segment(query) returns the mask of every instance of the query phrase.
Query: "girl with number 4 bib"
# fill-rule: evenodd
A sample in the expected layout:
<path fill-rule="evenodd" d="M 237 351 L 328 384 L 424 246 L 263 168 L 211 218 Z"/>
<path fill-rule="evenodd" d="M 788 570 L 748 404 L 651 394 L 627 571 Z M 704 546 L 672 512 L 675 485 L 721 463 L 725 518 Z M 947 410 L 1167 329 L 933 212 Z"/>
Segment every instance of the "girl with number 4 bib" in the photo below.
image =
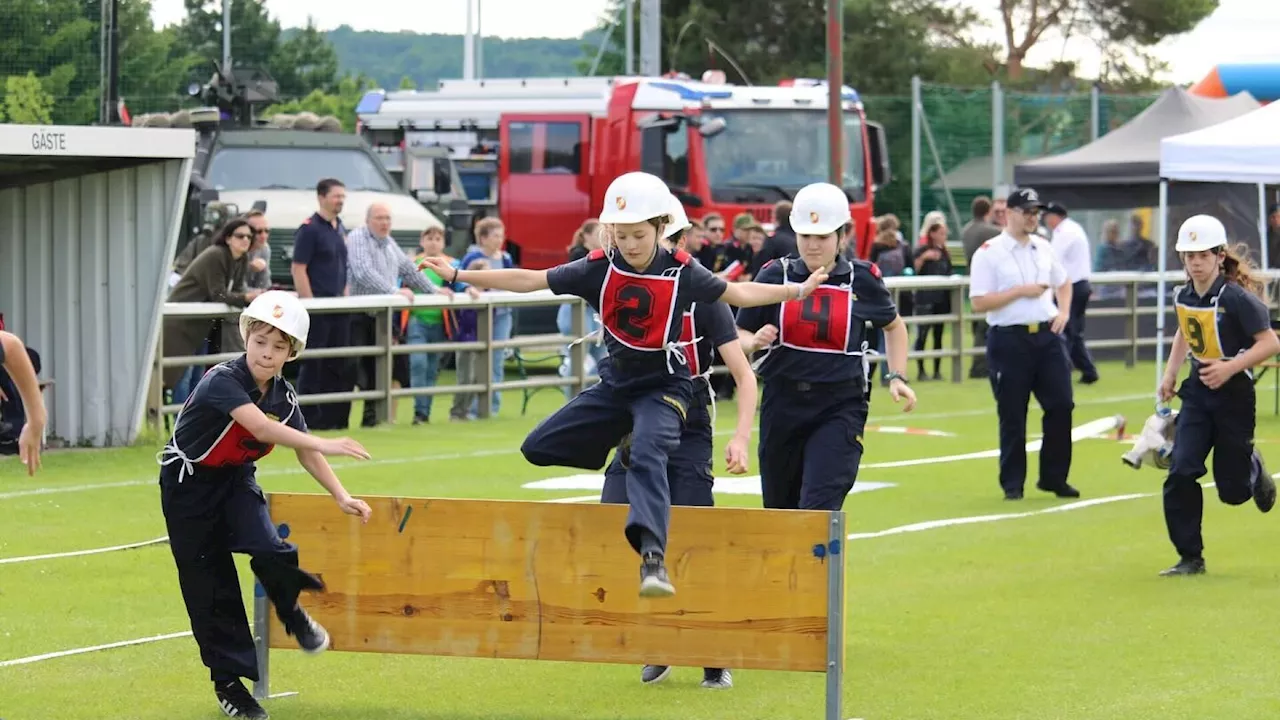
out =
<path fill-rule="evenodd" d="M 817 272 L 806 283 L 783 286 L 724 282 L 684 252 L 663 249 L 657 242 L 670 222 L 669 191 L 662 179 L 637 171 L 616 178 L 608 188 L 599 220 L 604 225 L 602 247 L 577 260 L 545 271 L 514 269 L 463 272 L 433 258 L 423 261 L 448 281 L 518 292 L 545 290 L 583 298 L 600 315 L 608 357 L 599 365 L 600 380 L 541 423 L 527 437 L 520 450 L 531 464 L 600 470 L 611 451 L 631 431 L 630 461 L 625 482 L 630 509 L 624 535 L 641 558 L 641 597 L 666 597 L 675 594 L 664 563 L 670 507 L 667 471 L 668 455 L 677 448 L 693 397 L 693 385 L 680 338 L 684 314 L 694 304 L 723 302 L 740 307 L 764 305 L 805 297 L 827 277 Z"/>
<path fill-rule="evenodd" d="M 908 334 L 877 267 L 871 263 L 839 257 L 838 250 L 851 215 L 845 190 L 825 182 L 805 186 L 795 196 L 789 221 L 797 236 L 798 255 L 773 261 L 760 270 L 757 281 L 790 288 L 823 277 L 815 291 L 781 303 L 740 312 L 736 321 L 744 344 L 755 350 L 767 348 L 765 356 L 757 361 L 764 384 L 758 453 L 765 508 L 839 510 L 854 485 L 863 450 L 863 434 L 869 407 L 868 361 L 870 338 L 867 323 L 884 330 L 887 356 L 889 391 L 895 402 L 905 401 L 903 411 L 910 411 L 917 401 L 905 378 Z"/>
<path fill-rule="evenodd" d="M 1163 488 L 1164 511 L 1169 536 L 1180 557 L 1179 563 L 1161 572 L 1165 577 L 1205 573 L 1202 536 L 1203 494 L 1198 480 L 1206 474 L 1205 460 L 1213 450 L 1213 474 L 1219 499 L 1230 505 L 1240 505 L 1252 498 L 1261 512 L 1268 512 L 1276 502 L 1276 487 L 1253 444 L 1257 409 L 1251 368 L 1280 352 L 1280 340 L 1271 328 L 1268 310 L 1258 295 L 1263 289 L 1241 251 L 1229 250 L 1225 228 L 1219 220 L 1205 214 L 1189 218 L 1180 228 L 1175 245 L 1191 282 L 1175 290 L 1175 308 L 1179 325 L 1158 392 L 1161 403 L 1175 396 L 1174 387 L 1185 356 L 1191 355 L 1191 372 L 1176 393 L 1182 400 L 1177 420 L 1171 467 Z"/>
<path fill-rule="evenodd" d="M 293 388 L 281 375 L 285 362 L 295 359 L 306 345 L 310 316 L 294 294 L 270 290 L 258 296 L 239 316 L 246 353 L 213 368 L 201 378 L 176 419 L 171 440 L 159 454 L 161 505 L 178 574 L 179 584 L 202 660 L 209 669 L 220 708 L 230 717 L 260 719 L 269 717 L 241 682 L 241 677 L 259 681 L 260 670 L 232 553 L 249 554 L 251 567 L 286 630 L 306 653 L 320 653 L 329 647 L 329 634 L 297 603 L 301 590 L 323 590 L 321 579 L 299 567 L 298 546 L 281 539 L 269 514 L 263 491 L 255 481 L 255 462 L 271 452 L 276 444 L 295 449 L 299 464 L 331 493 L 341 511 L 368 521 L 371 511 L 366 503 L 349 495 L 323 456 L 336 454 L 368 460 L 369 455 L 359 443 L 348 438 L 325 439 L 308 434 Z"/>

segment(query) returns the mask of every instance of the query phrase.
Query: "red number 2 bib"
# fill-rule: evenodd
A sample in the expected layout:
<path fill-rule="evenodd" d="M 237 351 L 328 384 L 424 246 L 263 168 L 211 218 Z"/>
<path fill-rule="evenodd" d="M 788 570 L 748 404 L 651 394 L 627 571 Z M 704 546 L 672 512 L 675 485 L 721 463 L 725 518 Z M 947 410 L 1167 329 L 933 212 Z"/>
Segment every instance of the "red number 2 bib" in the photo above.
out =
<path fill-rule="evenodd" d="M 678 276 L 641 275 L 621 270 L 610 264 L 601 290 L 600 303 L 602 325 L 617 341 L 630 348 L 643 351 L 663 351 L 666 347 L 671 327 L 676 311 Z"/>

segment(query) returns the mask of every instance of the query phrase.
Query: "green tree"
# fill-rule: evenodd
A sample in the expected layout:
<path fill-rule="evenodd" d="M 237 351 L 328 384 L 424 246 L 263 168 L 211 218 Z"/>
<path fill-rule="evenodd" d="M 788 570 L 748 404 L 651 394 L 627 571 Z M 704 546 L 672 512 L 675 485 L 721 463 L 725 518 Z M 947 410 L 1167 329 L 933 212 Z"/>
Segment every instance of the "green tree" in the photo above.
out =
<path fill-rule="evenodd" d="M 1218 0 L 1000 0 L 1001 21 L 1005 42 L 1007 77 L 1012 82 L 1022 81 L 1025 58 L 1038 43 L 1049 39 L 1062 39 L 1076 35 L 1088 37 L 1098 44 L 1104 60 L 1104 69 L 1122 83 L 1132 84 L 1159 67 L 1149 50 L 1162 40 L 1188 32 L 1218 8 Z"/>
<path fill-rule="evenodd" d="M 273 73 L 272 60 L 280 45 L 281 28 L 278 22 L 269 17 L 265 7 L 265 0 L 235 0 L 231 5 L 231 47 L 234 65 L 264 68 Z M 201 60 L 200 72 L 211 72 L 215 63 L 220 63 L 222 56 L 222 0 L 184 0 L 186 16 L 177 29 L 178 43 L 173 52 L 179 56 L 190 53 Z"/>
<path fill-rule="evenodd" d="M 127 0 L 120 4 L 120 12 L 117 22 L 120 28 L 119 69 L 119 94 L 133 114 L 160 111 L 172 111 L 178 109 L 183 100 L 180 90 L 187 84 L 193 67 L 199 62 L 198 56 L 182 50 L 176 28 L 156 30 L 150 15 L 150 3 L 146 0 Z"/>
<path fill-rule="evenodd" d="M 338 79 L 338 59 L 333 46 L 317 28 L 309 17 L 307 25 L 284 40 L 271 58 L 270 64 L 272 75 L 277 82 L 281 98 L 303 97 L 316 90 L 328 92 L 334 90 Z"/>
<path fill-rule="evenodd" d="M 320 32 L 309 18 L 306 28 L 282 32 L 279 22 L 268 14 L 264 0 L 235 0 L 231 7 L 231 54 L 234 67 L 251 67 L 265 69 L 277 83 L 281 99 L 286 100 L 301 98 L 316 90 L 327 92 L 335 90 L 338 76 L 338 58 L 325 33 Z M 200 59 L 199 69 L 209 70 L 222 59 L 221 0 L 184 0 L 187 15 L 179 29 L 180 47 L 188 49 Z"/>
<path fill-rule="evenodd" d="M 413 79 L 407 75 L 401 77 L 399 84 L 399 90 L 416 90 L 417 86 Z"/>
<path fill-rule="evenodd" d="M 0 28 L 5 28 L 4 41 L 0 43 L 0 75 L 25 77 L 29 72 L 37 78 L 43 90 L 55 98 L 51 121 L 59 123 L 84 123 L 96 118 L 98 104 L 99 48 L 98 31 L 100 8 L 96 1 L 87 3 L 76 0 L 4 0 L 0 5 Z"/>
<path fill-rule="evenodd" d="M 662 5 L 663 67 L 683 71 L 696 78 L 709 68 L 723 69 L 731 83 L 771 84 L 784 77 L 825 77 L 826 0 L 774 0 L 766 13 L 744 13 L 738 0 L 665 0 Z M 843 50 L 846 82 L 864 92 L 903 92 L 914 74 L 939 82 L 989 82 L 994 48 L 975 46 L 965 35 L 966 28 L 978 19 L 974 11 L 940 0 L 845 0 Z M 602 76 L 624 72 L 625 33 L 620 1 L 613 1 L 600 23 L 602 31 L 617 17 L 596 72 Z M 589 70 L 599 48 L 597 43 L 584 44 L 578 67 L 581 72 Z"/>
<path fill-rule="evenodd" d="M 52 122 L 51 112 L 54 104 L 53 96 L 44 90 L 40 81 L 33 72 L 29 72 L 24 76 L 8 76 L 5 82 L 4 115 L 8 117 L 10 122 L 21 124 L 48 124 Z"/>
<path fill-rule="evenodd" d="M 316 90 L 301 98 L 267 107 L 262 114 L 265 118 L 279 113 L 294 114 L 302 112 L 311 112 L 321 116 L 332 115 L 340 120 L 346 132 L 355 132 L 355 108 L 365 92 L 376 87 L 375 83 L 367 77 L 347 75 L 337 82 L 336 93 L 326 93 L 321 90 Z"/>

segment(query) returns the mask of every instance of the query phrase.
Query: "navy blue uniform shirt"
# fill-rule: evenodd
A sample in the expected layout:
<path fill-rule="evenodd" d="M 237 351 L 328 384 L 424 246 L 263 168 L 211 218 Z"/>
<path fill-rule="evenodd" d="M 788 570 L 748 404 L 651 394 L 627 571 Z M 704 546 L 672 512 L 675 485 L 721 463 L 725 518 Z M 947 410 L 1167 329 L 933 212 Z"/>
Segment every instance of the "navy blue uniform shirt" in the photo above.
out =
<path fill-rule="evenodd" d="M 863 343 L 871 341 L 866 322 L 878 328 L 890 324 L 897 315 L 897 308 L 875 265 L 860 260 L 848 261 L 840 257 L 828 279 L 807 298 L 776 305 L 740 309 L 736 326 L 753 333 L 770 323 L 779 329 L 779 337 L 759 367 L 760 376 L 765 380 L 776 379 L 813 383 L 856 383 L 860 388 L 864 381 L 863 358 L 850 353 L 861 352 Z M 762 283 L 783 284 L 785 270 L 787 283 L 803 283 L 811 274 L 800 259 L 788 258 L 769 262 L 754 281 Z"/>
<path fill-rule="evenodd" d="M 269 419 L 280 421 L 301 432 L 307 432 L 306 423 L 296 401 L 296 394 L 288 381 L 278 376 L 271 381 L 265 393 L 260 391 L 248 368 L 246 355 L 213 367 L 201 379 L 179 414 L 170 442 L 162 452 L 167 462 L 161 476 L 177 477 L 184 469 L 183 457 L 189 465 L 185 469 L 185 475 L 232 472 L 253 472 L 255 462 L 271 452 L 275 445 L 262 443 L 231 417 L 231 411 L 246 404 L 255 403 Z"/>
<path fill-rule="evenodd" d="M 1248 350 L 1255 344 L 1254 334 L 1271 328 L 1268 310 L 1259 298 L 1241 286 L 1220 276 L 1203 297 L 1196 294 L 1193 284 L 1189 283 L 1175 293 L 1175 305 L 1180 329 L 1193 358 L 1191 372 L 1183 389 L 1198 392 L 1212 392 L 1200 381 L 1199 374 L 1200 360 L 1229 359 Z M 1235 374 L 1218 392 L 1252 388 L 1252 381 L 1244 372 Z"/>
<path fill-rule="evenodd" d="M 688 378 L 689 368 L 669 356 L 680 351 L 671 346 L 680 339 L 684 314 L 693 303 L 715 303 L 728 286 L 685 252 L 674 253 L 659 247 L 655 258 L 642 273 L 630 268 L 617 252 L 612 261 L 599 249 L 581 259 L 547 270 L 548 287 L 555 293 L 581 297 L 600 314 L 603 336 L 613 371 L 608 379 L 616 386 L 648 384 L 665 381 L 672 373 Z"/>
<path fill-rule="evenodd" d="M 292 262 L 306 265 L 312 292 L 315 297 L 341 297 L 346 286 L 348 270 L 348 253 L 345 239 L 346 231 L 339 219 L 331 223 L 316 212 L 304 222 L 295 233 L 292 254 Z"/>

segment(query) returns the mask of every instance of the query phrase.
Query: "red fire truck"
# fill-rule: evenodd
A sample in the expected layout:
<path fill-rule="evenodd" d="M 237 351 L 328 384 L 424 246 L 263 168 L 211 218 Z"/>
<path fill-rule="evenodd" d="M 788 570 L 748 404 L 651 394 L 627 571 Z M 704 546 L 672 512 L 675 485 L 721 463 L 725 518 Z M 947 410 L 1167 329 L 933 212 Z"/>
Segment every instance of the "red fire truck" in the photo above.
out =
<path fill-rule="evenodd" d="M 710 71 L 701 82 L 681 78 L 594 78 L 446 80 L 435 91 L 370 91 L 357 106 L 359 132 L 412 193 L 430 187 L 442 174 L 412 167 L 415 156 L 436 163 L 445 148 L 476 215 L 498 214 L 505 222 L 511 251 L 523 268 L 542 269 L 563 262 L 573 234 L 582 221 L 598 213 L 608 182 L 626 171 L 643 170 L 663 178 L 694 219 L 716 211 L 730 222 L 739 212 L 749 212 L 763 224 L 772 222 L 772 205 L 809 183 L 828 180 L 827 84 L 816 80 L 789 80 L 774 86 L 736 86 L 723 83 L 723 74 Z M 865 258 L 874 235 L 870 221 L 875 190 L 890 179 L 884 128 L 867 120 L 856 91 L 845 86 L 842 90 L 844 138 L 843 186 L 849 196 L 858 255 Z"/>

